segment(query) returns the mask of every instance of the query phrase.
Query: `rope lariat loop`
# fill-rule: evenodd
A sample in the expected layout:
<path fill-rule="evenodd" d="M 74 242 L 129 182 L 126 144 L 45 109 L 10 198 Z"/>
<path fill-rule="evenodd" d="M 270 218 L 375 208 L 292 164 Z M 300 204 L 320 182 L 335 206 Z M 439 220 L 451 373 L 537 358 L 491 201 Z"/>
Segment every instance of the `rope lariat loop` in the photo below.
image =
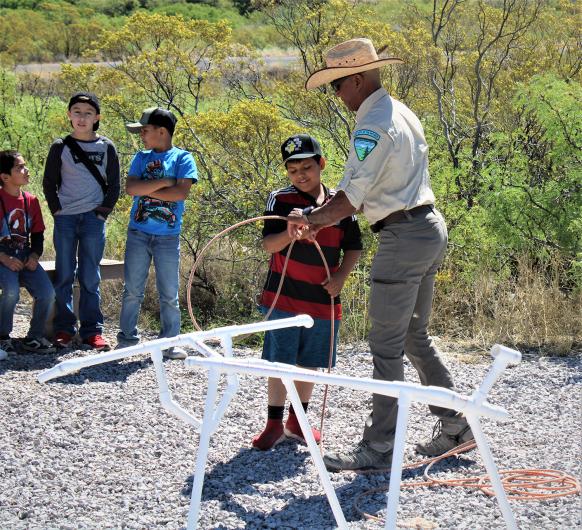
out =
<path fill-rule="evenodd" d="M 228 227 L 217 234 L 205 245 L 199 254 L 191 270 L 188 281 L 187 288 L 187 303 L 189 315 L 194 326 L 197 331 L 203 331 L 195 318 L 192 305 L 191 292 L 196 272 L 208 250 L 217 240 L 236 229 L 248 224 L 266 220 L 280 220 L 287 221 L 287 217 L 275 215 L 257 216 L 256 217 L 241 221 Z M 268 320 L 277 302 L 281 292 L 285 278 L 287 267 L 291 254 L 294 245 L 297 240 L 293 240 L 289 245 L 281 274 L 281 278 L 274 298 L 272 303 L 263 319 Z M 334 298 L 330 294 L 330 344 L 328 364 L 328 372 L 330 374 L 333 360 L 335 325 L 335 321 L 334 317 L 335 311 Z M 321 441 L 320 446 L 323 453 L 323 434 L 324 418 L 327 400 L 328 388 L 325 384 L 320 424 Z M 331 280 L 331 275 L 329 267 L 322 250 L 317 241 L 312 241 L 320 256 L 325 269 L 328 283 Z"/>

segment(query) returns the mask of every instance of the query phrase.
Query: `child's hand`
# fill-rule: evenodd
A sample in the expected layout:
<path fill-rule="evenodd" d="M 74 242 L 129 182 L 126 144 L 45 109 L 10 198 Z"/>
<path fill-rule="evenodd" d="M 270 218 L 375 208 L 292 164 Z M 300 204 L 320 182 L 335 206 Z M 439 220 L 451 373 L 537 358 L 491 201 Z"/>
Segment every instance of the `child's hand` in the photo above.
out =
<path fill-rule="evenodd" d="M 312 224 L 301 227 L 300 234 L 296 239 L 307 240 L 311 242 L 315 242 L 317 235 L 319 231 L 322 227 L 319 225 L 310 225 Z"/>
<path fill-rule="evenodd" d="M 299 208 L 294 208 L 289 214 L 287 218 L 288 223 L 287 227 L 288 235 L 293 239 L 307 239 L 315 242 L 317 234 L 324 226 L 322 225 L 310 224 L 306 224 L 303 210 Z"/>
<path fill-rule="evenodd" d="M 31 254 L 25 261 L 24 263 L 24 267 L 28 270 L 33 271 L 37 269 L 39 261 L 39 257 L 35 254 Z"/>
<path fill-rule="evenodd" d="M 305 238 L 309 239 L 311 241 L 316 241 L 316 239 L 318 232 L 325 226 L 321 225 L 310 224 L 306 229 L 305 232 Z"/>
<path fill-rule="evenodd" d="M 310 231 L 308 226 L 302 221 L 303 213 L 302 209 L 296 208 L 289 212 L 287 229 L 289 237 L 295 240 L 305 239 L 310 238 Z"/>
<path fill-rule="evenodd" d="M 111 213 L 112 209 L 107 207 L 101 206 L 97 206 L 94 210 L 95 215 L 101 220 L 106 221 L 109 214 Z"/>
<path fill-rule="evenodd" d="M 321 284 L 331 297 L 335 297 L 339 295 L 344 284 L 345 280 L 344 278 L 337 275 L 332 274 L 330 280 L 326 280 Z"/>
<path fill-rule="evenodd" d="M 20 260 L 14 257 L 3 254 L 0 258 L 0 262 L 9 269 L 14 272 L 21 271 L 24 267 L 24 263 Z"/>

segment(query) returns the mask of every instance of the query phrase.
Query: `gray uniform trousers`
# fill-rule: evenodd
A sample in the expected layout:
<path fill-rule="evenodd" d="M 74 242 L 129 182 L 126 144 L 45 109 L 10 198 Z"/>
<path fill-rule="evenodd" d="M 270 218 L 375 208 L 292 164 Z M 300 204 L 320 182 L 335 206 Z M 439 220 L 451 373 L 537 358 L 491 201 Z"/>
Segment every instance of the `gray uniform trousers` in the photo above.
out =
<path fill-rule="evenodd" d="M 404 381 L 403 353 L 405 353 L 419 374 L 422 384 L 438 386 L 453 389 L 454 385 L 451 375 L 443 363 L 436 347 L 427 330 L 432 307 L 434 283 L 437 270 L 444 258 L 448 236 L 445 222 L 441 214 L 435 209 L 431 212 L 411 215 L 406 219 L 386 225 L 380 233 L 379 246 L 371 267 L 371 287 L 369 311 L 371 326 L 369 341 L 374 364 L 374 379 L 389 381 Z M 397 399 L 374 394 L 372 412 L 366 422 L 363 439 L 378 442 L 387 442 L 392 446 L 395 433 L 398 406 Z M 438 407 L 430 407 L 432 412 L 441 417 L 455 416 L 455 411 Z"/>

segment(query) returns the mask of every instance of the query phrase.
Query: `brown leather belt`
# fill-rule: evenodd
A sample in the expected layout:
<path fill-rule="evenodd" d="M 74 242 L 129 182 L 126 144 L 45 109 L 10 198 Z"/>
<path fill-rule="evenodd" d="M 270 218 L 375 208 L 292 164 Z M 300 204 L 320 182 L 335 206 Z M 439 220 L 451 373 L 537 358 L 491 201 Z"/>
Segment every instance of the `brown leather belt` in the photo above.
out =
<path fill-rule="evenodd" d="M 402 210 L 394 212 L 390 214 L 386 217 L 378 221 L 371 226 L 371 230 L 375 233 L 379 232 L 386 226 L 392 223 L 399 221 L 405 220 L 420 214 L 427 213 L 434 211 L 434 205 L 423 205 L 407 210 Z"/>

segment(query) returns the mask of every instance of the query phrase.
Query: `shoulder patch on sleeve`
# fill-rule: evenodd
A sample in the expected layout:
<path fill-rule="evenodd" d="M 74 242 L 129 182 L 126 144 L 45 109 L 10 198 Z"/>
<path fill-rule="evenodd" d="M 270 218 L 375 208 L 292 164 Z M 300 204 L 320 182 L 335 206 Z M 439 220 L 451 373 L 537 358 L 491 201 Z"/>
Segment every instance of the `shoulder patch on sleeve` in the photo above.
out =
<path fill-rule="evenodd" d="M 354 136 L 357 137 L 367 136 L 374 140 L 378 141 L 380 139 L 380 135 L 376 132 L 372 130 L 366 129 L 360 129 L 355 131 Z"/>
<path fill-rule="evenodd" d="M 354 140 L 354 146 L 358 160 L 362 161 L 373 151 L 377 144 L 378 141 L 367 138 L 356 136 Z"/>

